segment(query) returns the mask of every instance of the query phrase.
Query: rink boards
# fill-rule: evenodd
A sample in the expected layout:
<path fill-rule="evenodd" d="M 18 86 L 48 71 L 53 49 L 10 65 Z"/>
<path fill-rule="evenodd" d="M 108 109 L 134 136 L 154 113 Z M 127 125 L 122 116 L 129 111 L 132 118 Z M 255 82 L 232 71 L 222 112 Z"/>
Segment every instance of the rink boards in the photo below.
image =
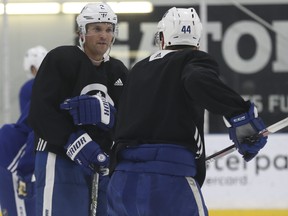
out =
<path fill-rule="evenodd" d="M 247 163 L 243 161 L 237 151 L 225 156 L 210 164 L 207 168 L 207 176 L 204 184 L 202 188 L 203 193 L 206 204 L 209 210 L 209 216 L 288 216 L 288 141 L 288 134 L 274 134 L 268 137 L 268 142 L 255 159 Z M 207 156 L 226 147 L 232 145 L 226 133 L 222 135 L 206 135 L 206 146 Z M 1 211 L 0 216 L 2 216 Z"/>
<path fill-rule="evenodd" d="M 207 174 L 205 182 L 202 188 L 205 200 L 211 216 L 245 216 L 281 216 L 288 215 L 288 151 L 288 134 L 273 134 L 269 136 L 268 141 L 264 149 L 262 149 L 255 159 L 247 163 L 243 161 L 240 154 L 236 151 L 227 155 L 212 163 L 207 168 Z M 228 134 L 222 135 L 206 135 L 206 150 L 208 156 L 231 145 Z"/>
<path fill-rule="evenodd" d="M 288 209 L 286 210 L 210 210 L 209 212 L 209 216 L 287 216 L 288 214 Z"/>

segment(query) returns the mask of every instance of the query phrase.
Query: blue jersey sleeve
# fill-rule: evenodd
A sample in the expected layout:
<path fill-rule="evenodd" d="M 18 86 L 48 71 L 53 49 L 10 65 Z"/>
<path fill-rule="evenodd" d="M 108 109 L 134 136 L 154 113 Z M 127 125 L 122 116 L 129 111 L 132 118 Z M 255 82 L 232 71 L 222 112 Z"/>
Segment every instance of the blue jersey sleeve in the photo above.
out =
<path fill-rule="evenodd" d="M 16 167 L 15 167 L 23 153 L 25 148 L 25 144 L 27 139 L 28 133 L 22 130 L 21 129 L 17 124 L 4 124 L 0 130 L 0 166 L 9 170 L 12 172 L 15 171 Z"/>
<path fill-rule="evenodd" d="M 19 96 L 20 110 L 22 114 L 28 102 L 30 102 L 31 98 L 32 90 L 34 79 L 34 78 L 30 80 L 29 80 L 25 83 L 24 84 L 21 88 L 20 91 Z"/>
<path fill-rule="evenodd" d="M 23 156 L 27 144 L 26 144 L 28 137 L 32 130 L 27 123 L 27 119 L 29 110 L 29 103 L 28 103 L 23 111 L 23 112 L 16 123 L 12 124 L 7 124 L 3 125 L 0 129 L 0 166 L 9 170 L 12 172 L 16 170 L 19 159 Z"/>
<path fill-rule="evenodd" d="M 30 175 L 34 172 L 35 156 L 34 151 L 34 133 L 33 131 L 29 133 L 29 134 L 26 141 L 25 153 L 23 155 L 19 160 L 19 162 L 17 168 L 17 174 L 21 176 L 25 176 Z"/>

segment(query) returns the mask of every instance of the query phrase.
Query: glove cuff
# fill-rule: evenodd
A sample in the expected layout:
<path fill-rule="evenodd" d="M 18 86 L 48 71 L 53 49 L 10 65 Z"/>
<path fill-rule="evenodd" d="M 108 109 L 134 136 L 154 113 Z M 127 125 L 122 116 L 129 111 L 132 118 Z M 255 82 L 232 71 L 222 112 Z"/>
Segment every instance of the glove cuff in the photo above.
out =
<path fill-rule="evenodd" d="M 74 142 L 70 144 L 67 148 L 66 154 L 72 159 L 70 160 L 74 160 L 75 156 L 80 152 L 83 147 L 93 140 L 91 138 L 87 133 L 84 133 L 78 137 Z"/>
<path fill-rule="evenodd" d="M 110 122 L 111 120 L 111 115 L 114 115 L 111 112 L 109 102 L 107 102 L 104 98 L 97 95 L 92 96 L 96 98 L 99 100 L 100 109 L 101 123 L 105 124 L 103 125 L 108 125 L 108 126 L 112 123 Z M 101 102 L 102 100 L 102 104 Z"/>
<path fill-rule="evenodd" d="M 230 128 L 231 127 L 237 127 L 250 123 L 251 120 L 257 118 L 258 116 L 258 111 L 254 103 L 251 103 L 250 107 L 248 112 L 244 113 L 241 114 L 233 117 L 229 119 L 227 119 L 224 115 L 223 118 L 224 122 L 226 126 L 226 127 Z"/>

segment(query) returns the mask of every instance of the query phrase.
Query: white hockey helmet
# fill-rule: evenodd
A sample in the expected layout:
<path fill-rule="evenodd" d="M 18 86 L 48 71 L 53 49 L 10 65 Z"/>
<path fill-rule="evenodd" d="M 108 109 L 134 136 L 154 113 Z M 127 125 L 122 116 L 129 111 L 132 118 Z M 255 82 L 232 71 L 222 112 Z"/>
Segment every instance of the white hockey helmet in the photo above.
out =
<path fill-rule="evenodd" d="M 47 51 L 44 47 L 39 45 L 40 46 L 33 47 L 27 50 L 26 54 L 25 54 L 23 63 L 23 67 L 25 71 L 31 72 L 31 67 L 33 66 L 38 70 L 43 60 L 47 53 Z"/>
<path fill-rule="evenodd" d="M 86 25 L 90 23 L 104 22 L 113 24 L 114 36 L 117 30 L 117 16 L 113 11 L 108 4 L 101 2 L 97 2 L 99 3 L 89 3 L 83 8 L 81 12 L 77 17 L 76 19 L 78 26 L 80 34 L 86 35 Z"/>
<path fill-rule="evenodd" d="M 158 24 L 157 28 L 158 28 L 159 39 L 162 40 L 160 33 L 162 33 L 164 37 L 164 44 L 163 48 L 168 46 L 181 45 L 186 45 L 199 47 L 202 29 L 202 25 L 199 16 L 194 8 L 179 8 L 173 7 L 166 12 L 162 18 L 162 19 Z"/>

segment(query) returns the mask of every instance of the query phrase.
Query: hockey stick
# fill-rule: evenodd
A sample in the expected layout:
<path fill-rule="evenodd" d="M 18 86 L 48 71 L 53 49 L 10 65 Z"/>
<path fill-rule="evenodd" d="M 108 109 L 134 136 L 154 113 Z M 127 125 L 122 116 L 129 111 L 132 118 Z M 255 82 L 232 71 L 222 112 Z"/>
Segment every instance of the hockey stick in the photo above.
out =
<path fill-rule="evenodd" d="M 93 174 L 93 176 L 91 190 L 91 199 L 90 212 L 90 216 L 96 216 L 97 203 L 98 195 L 98 187 L 99 179 L 99 175 L 100 174 L 97 173 Z"/>
<path fill-rule="evenodd" d="M 288 126 L 288 117 L 285 118 L 271 125 L 264 130 L 258 134 L 256 134 L 246 138 L 248 141 L 252 142 L 260 138 L 260 137 L 267 136 L 272 133 L 274 133 Z M 236 148 L 235 144 L 232 145 L 211 155 L 207 157 L 206 158 L 206 164 L 208 164 L 216 160 L 217 159 L 222 157 L 236 150 Z"/>

